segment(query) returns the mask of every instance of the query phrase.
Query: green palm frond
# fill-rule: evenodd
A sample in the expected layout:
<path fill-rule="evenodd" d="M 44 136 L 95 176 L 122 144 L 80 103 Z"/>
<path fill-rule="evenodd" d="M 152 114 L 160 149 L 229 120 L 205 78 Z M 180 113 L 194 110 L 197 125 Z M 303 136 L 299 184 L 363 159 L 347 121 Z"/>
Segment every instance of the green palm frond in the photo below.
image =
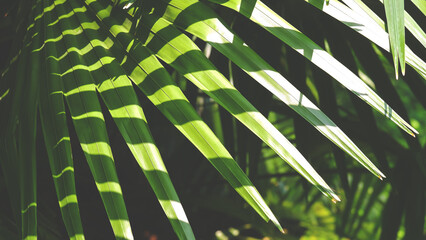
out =
<path fill-rule="evenodd" d="M 278 219 L 247 175 L 241 161 L 244 150 L 235 160 L 228 143 L 216 135 L 185 95 L 187 91 L 175 80 L 174 75 L 183 76 L 197 88 L 260 139 L 253 150 L 260 157 L 263 143 L 274 152 L 272 156 L 285 161 L 294 170 L 334 202 L 341 201 L 339 197 L 316 170 L 318 163 L 312 161 L 313 156 L 330 157 L 301 143 L 304 139 L 297 138 L 295 147 L 288 128 L 282 129 L 282 123 L 270 123 L 271 116 L 262 114 L 262 109 L 249 101 L 254 96 L 245 96 L 239 86 L 234 85 L 232 72 L 227 76 L 217 62 L 205 55 L 201 49 L 202 44 L 207 44 L 220 53 L 240 71 L 245 73 L 243 85 L 259 84 L 275 97 L 270 98 L 282 110 L 286 104 L 292 110 L 283 115 L 299 115 L 333 143 L 332 152 L 346 192 L 345 199 L 352 197 L 344 209 L 339 230 L 353 236 L 359 235 L 368 215 L 348 215 L 352 211 L 370 211 L 387 188 L 383 182 L 376 182 L 372 188 L 362 184 L 361 178 L 351 178 L 343 160 L 347 154 L 380 179 L 386 178 L 364 151 L 341 124 L 335 93 L 326 89 L 334 85 L 330 82 L 294 83 L 291 73 L 289 78 L 249 46 L 219 14 L 223 6 L 234 11 L 235 16 L 241 15 L 259 26 L 307 60 L 307 71 L 300 80 L 330 76 L 378 113 L 391 120 L 384 123 L 391 123 L 412 136 L 420 133 L 409 124 L 406 112 L 399 115 L 375 92 L 374 88 L 357 72 L 368 68 L 356 63 L 359 49 L 347 49 L 351 63 L 343 61 L 327 47 L 322 47 L 292 25 L 280 14 L 259 0 L 116 0 L 35 0 L 30 3 L 19 1 L 11 8 L 16 20 L 6 26 L 14 31 L 8 64 L 0 65 L 2 72 L 0 83 L 0 167 L 20 239 L 38 239 L 37 196 L 38 134 L 43 138 L 58 204 L 69 239 L 85 239 L 77 194 L 75 164 L 74 146 L 82 150 L 116 239 L 134 239 L 125 193 L 119 179 L 119 168 L 116 161 L 127 161 L 113 156 L 108 118 L 112 119 L 117 130 L 145 176 L 178 239 L 196 239 L 178 193 L 180 188 L 174 186 L 163 159 L 161 144 L 157 144 L 151 131 L 153 125 L 144 102 L 145 98 L 196 148 L 256 213 L 267 222 L 271 221 L 279 231 L 285 232 Z M 398 61 L 404 76 L 405 62 L 426 80 L 426 64 L 406 44 L 404 31 L 406 27 L 422 46 L 426 48 L 426 34 L 413 17 L 405 11 L 403 0 L 384 0 L 386 24 L 361 0 L 328 1 L 315 0 L 307 2 L 356 31 L 384 50 L 392 53 L 395 72 L 398 79 Z M 387 172 L 391 169 L 385 159 L 383 150 L 374 141 L 380 132 L 370 110 L 354 100 L 354 105 L 363 123 L 375 125 L 369 128 L 374 157 Z M 195 171 L 195 165 L 182 159 L 174 158 L 188 172 Z M 299 195 L 288 194 L 290 199 L 299 199 L 311 195 L 310 186 L 303 182 L 306 192 Z M 303 60 L 286 59 L 284 65 L 296 68 Z M 315 143 L 316 137 L 303 130 L 297 134 Z M 206 202 L 205 206 L 216 208 L 216 196 Z M 412 0 L 420 10 L 424 10 L 424 3 Z M 326 106 L 320 101 L 327 99 L 333 106 Z M 235 203 L 230 202 L 226 209 L 231 209 Z M 267 225 L 260 224 L 258 228 L 267 229 Z M 306 85 L 306 90 L 294 87 Z M 238 141 L 246 141 L 239 134 Z M 253 161 L 250 167 L 259 165 Z M 369 175 L 366 181 L 374 181 Z M 417 155 L 417 164 L 422 164 Z M 319 192 L 315 191 L 316 200 Z"/>
<path fill-rule="evenodd" d="M 361 34 L 380 47 L 389 52 L 391 51 L 389 40 L 389 34 L 385 30 L 384 21 L 377 16 L 373 11 L 360 0 L 346 0 L 344 1 L 347 6 L 335 0 L 331 0 L 329 4 L 325 4 L 323 0 L 315 0 L 313 1 L 307 1 L 311 4 L 337 20 Z M 405 59 L 408 65 L 412 67 L 426 80 L 426 63 L 419 57 L 407 46 L 405 46 Z M 407 22 L 404 24 L 407 25 Z M 407 19 L 403 20 L 407 21 Z"/>
<path fill-rule="evenodd" d="M 404 14 L 404 1 L 400 0 L 384 0 L 384 6 L 386 14 L 387 24 L 387 28 L 389 35 L 390 42 L 394 63 L 396 77 L 398 80 L 398 62 L 400 63 L 402 74 L 405 75 L 405 37 Z"/>

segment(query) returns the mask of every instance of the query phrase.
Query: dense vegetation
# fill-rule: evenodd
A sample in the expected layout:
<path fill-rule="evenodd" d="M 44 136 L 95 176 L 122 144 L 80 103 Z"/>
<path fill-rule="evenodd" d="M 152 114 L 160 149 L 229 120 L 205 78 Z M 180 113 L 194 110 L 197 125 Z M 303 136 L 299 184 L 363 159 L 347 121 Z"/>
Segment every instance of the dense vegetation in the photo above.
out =
<path fill-rule="evenodd" d="M 399 239 L 416 240 L 425 238 L 425 166 L 426 78 L 426 35 L 420 26 L 426 26 L 426 2 L 419 0 L 363 0 L 292 0 L 288 1 L 226 0 L 35 0 L 0 2 L 0 68 L 2 73 L 0 85 L 0 239 L 140 239 Z"/>

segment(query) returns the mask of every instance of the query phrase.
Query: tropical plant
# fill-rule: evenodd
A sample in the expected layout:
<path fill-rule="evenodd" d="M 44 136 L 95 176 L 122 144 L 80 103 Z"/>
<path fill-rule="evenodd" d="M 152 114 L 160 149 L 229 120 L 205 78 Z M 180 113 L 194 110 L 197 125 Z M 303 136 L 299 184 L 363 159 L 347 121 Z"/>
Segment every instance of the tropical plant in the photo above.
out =
<path fill-rule="evenodd" d="M 322 193 L 334 202 L 341 200 L 311 165 L 319 165 L 313 159 L 334 160 L 346 201 L 336 231 L 339 236 L 359 236 L 367 215 L 352 210 L 371 211 L 378 200 L 388 199 L 384 208 L 398 212 L 384 211 L 383 223 L 367 233 L 373 238 L 377 237 L 377 230 L 382 228 L 381 239 L 391 239 L 397 236 L 403 213 L 407 240 L 421 238 L 424 221 L 424 137 L 419 140 L 410 137 L 419 133 L 405 120 L 410 119 L 392 84 L 399 78 L 399 66 L 411 90 L 403 90 L 416 100 L 406 100 L 418 115 L 414 119 L 423 119 L 422 106 L 418 112 L 417 101 L 425 106 L 423 95 L 426 63 L 414 53 L 422 54 L 426 45 L 426 35 L 414 19 L 405 11 L 403 0 L 384 0 L 386 25 L 375 12 L 384 7 L 357 0 L 318 0 L 283 3 L 270 0 L 270 8 L 258 0 L 120 0 L 112 2 L 107 0 L 37 0 L 32 2 L 18 1 L 5 8 L 2 28 L 10 33 L 0 41 L 7 42 L 9 60 L 3 66 L 0 90 L 1 125 L 0 160 L 3 190 L 10 201 L 11 211 L 3 211 L 0 233 L 8 239 L 37 239 L 37 232 L 51 240 L 56 235 L 37 228 L 38 212 L 37 188 L 44 188 L 37 183 L 41 172 L 42 159 L 47 157 L 66 232 L 71 239 L 85 239 L 77 197 L 75 164 L 85 157 L 116 239 L 133 239 L 133 233 L 117 168 L 124 159 L 120 153 L 113 157 L 115 134 L 121 136 L 152 188 L 178 239 L 196 239 L 160 153 L 180 163 L 170 163 L 188 175 L 199 181 L 205 171 L 205 166 L 180 157 L 172 145 L 182 139 L 171 130 L 162 136 L 165 140 L 152 136 L 150 128 L 163 128 L 161 117 L 151 104 L 206 158 L 241 197 L 266 221 L 271 220 L 277 229 L 284 232 L 278 220 L 247 175 L 255 179 L 260 175 L 282 174 L 276 169 L 283 160 L 305 179 L 302 184 L 304 190 L 288 193 L 269 187 L 267 192 L 295 200 L 316 196 L 306 204 L 311 207 Z M 390 173 L 390 185 L 375 181 L 369 176 L 351 173 L 343 160 L 347 154 L 381 180 Z M 411 0 L 417 8 L 413 12 L 423 21 L 426 5 L 423 1 Z M 353 109 L 345 91 L 336 88 L 330 76 L 365 103 L 353 98 Z M 227 194 L 226 188 L 217 185 L 203 190 L 210 194 Z M 311 39 L 282 18 L 298 23 L 312 34 Z M 303 21 L 305 11 L 320 13 L 317 21 Z M 405 26 L 412 33 L 406 41 L 415 39 L 413 51 L 406 46 Z M 395 158 L 385 156 L 389 150 L 379 143 L 387 138 Z M 211 207 L 220 200 L 212 196 L 199 201 Z M 365 155 L 355 143 L 370 144 Z M 334 143 L 330 150 L 324 142 L 318 132 Z M 377 127 L 373 113 L 365 102 L 381 116 L 376 118 L 382 126 Z M 260 43 L 254 44 L 252 30 L 262 37 Z M 387 104 L 373 89 L 380 91 L 391 104 Z M 333 167 L 334 161 L 324 161 L 327 170 Z M 230 202 L 224 209 L 229 213 L 235 210 Z M 357 141 L 352 141 L 341 129 L 351 133 Z M 369 158 L 373 158 L 385 172 L 380 171 Z M 401 138 L 394 126 L 407 133 Z M 349 123 L 361 123 L 359 131 Z M 390 131 L 393 137 L 383 137 L 384 131 Z M 298 189 L 300 181 L 288 183 Z M 308 182 L 319 189 L 311 192 Z M 264 38 L 272 38 L 269 49 Z M 407 156 L 411 159 L 406 167 L 403 162 Z M 387 55 L 392 56 L 393 68 L 387 59 Z M 205 182 L 201 181 L 196 186 L 202 189 Z M 413 125 L 421 126 L 418 120 L 412 120 Z M 325 17 L 325 13 L 341 23 Z M 313 132 L 306 122 L 318 130 Z M 262 142 L 270 148 L 262 150 Z M 288 125 L 289 116 L 295 123 Z M 320 10 L 313 10 L 308 3 Z"/>

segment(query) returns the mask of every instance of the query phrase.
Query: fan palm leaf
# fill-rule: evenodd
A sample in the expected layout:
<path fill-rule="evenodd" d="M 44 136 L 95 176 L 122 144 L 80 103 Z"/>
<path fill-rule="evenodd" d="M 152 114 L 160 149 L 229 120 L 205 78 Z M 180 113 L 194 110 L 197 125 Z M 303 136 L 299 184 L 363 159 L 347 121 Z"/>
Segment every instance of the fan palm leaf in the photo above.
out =
<path fill-rule="evenodd" d="M 17 12 L 29 15 L 15 23 L 16 39 L 11 51 L 11 58 L 0 79 L 0 108 L 3 113 L 1 117 L 0 163 L 21 239 L 37 239 L 37 125 L 41 128 L 58 203 L 69 239 L 85 239 L 78 203 L 71 141 L 77 141 L 83 152 L 116 239 L 130 239 L 134 238 L 115 162 L 126 160 L 114 158 L 105 118 L 111 116 L 128 148 L 147 179 L 165 214 L 179 239 L 196 239 L 153 136 L 137 91 L 141 91 L 147 98 L 204 156 L 241 197 L 266 221 L 271 220 L 280 231 L 284 232 L 278 220 L 256 188 L 216 135 L 202 119 L 169 73 L 170 68 L 186 78 L 232 115 L 310 183 L 335 202 L 341 200 L 294 145 L 247 100 L 202 51 L 188 35 L 197 37 L 209 44 L 307 121 L 332 142 L 380 179 L 386 177 L 348 136 L 319 108 L 240 38 L 213 9 L 219 5 L 232 9 L 263 28 L 313 63 L 378 112 L 388 118 L 401 129 L 414 136 L 419 133 L 398 114 L 362 80 L 343 64 L 259 0 L 210 0 L 206 3 L 195 0 L 143 0 L 139 1 L 75 0 L 36 0 L 29 6 L 21 1 L 17 4 Z M 384 0 L 388 32 L 382 20 L 359 0 L 344 0 L 347 6 L 333 0 L 326 3 L 319 0 L 308 2 L 355 30 L 359 23 L 358 32 L 387 51 L 392 51 L 395 71 L 398 77 L 398 62 L 404 75 L 406 62 L 426 80 L 426 64 L 405 45 L 404 27 L 411 31 L 420 43 L 426 46 L 426 34 L 404 8 L 401 0 Z M 370 210 L 385 186 L 379 184 L 364 209 Z M 355 236 L 361 230 L 362 216 L 350 232 Z M 424 4 L 413 0 L 414 4 L 422 10 Z M 348 217 L 344 219 L 352 226 L 355 220 Z M 360 199 L 356 199 L 354 207 L 359 209 Z M 76 140 L 69 137 L 75 128 Z"/>

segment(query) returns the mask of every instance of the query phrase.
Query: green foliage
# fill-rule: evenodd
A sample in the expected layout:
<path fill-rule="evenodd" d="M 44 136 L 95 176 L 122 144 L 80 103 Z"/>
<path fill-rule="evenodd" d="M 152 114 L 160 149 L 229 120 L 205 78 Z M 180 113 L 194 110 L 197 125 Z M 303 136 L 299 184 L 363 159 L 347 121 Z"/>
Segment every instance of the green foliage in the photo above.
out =
<path fill-rule="evenodd" d="M 3 197 L 0 207 L 0 235 L 12 239 L 62 238 L 78 239 L 93 238 L 96 231 L 87 229 L 86 201 L 79 192 L 83 181 L 97 190 L 93 207 L 103 203 L 102 217 L 108 219 L 111 231 L 95 234 L 102 237 L 114 235 L 116 239 L 141 239 L 150 235 L 134 218 L 146 217 L 137 208 L 150 212 L 149 192 L 127 187 L 138 183 L 138 178 L 126 176 L 139 166 L 153 191 L 153 197 L 170 223 L 176 237 L 180 239 L 211 238 L 213 234 L 219 239 L 282 238 L 282 232 L 287 232 L 288 239 L 395 239 L 401 235 L 408 239 L 419 239 L 423 234 L 425 206 L 425 137 L 415 138 L 425 124 L 424 100 L 426 63 L 417 56 L 425 52 L 426 35 L 417 22 L 424 18 L 423 3 L 412 1 L 418 9 L 412 11 L 400 0 L 384 0 L 386 23 L 375 13 L 383 11 L 383 5 L 360 0 L 326 1 L 321 0 L 288 2 L 248 0 L 84 0 L 33 0 L 4 5 L 0 27 L 10 38 L 0 38 L 2 49 L 9 58 L 1 59 L 0 100 L 0 191 Z M 205 158 L 223 178 L 218 178 L 203 162 Z M 135 208 L 125 193 L 140 197 Z M 396 85 L 399 64 L 405 78 Z M 63 223 L 53 224 L 52 220 L 60 211 Z M 233 195 L 232 188 L 245 200 L 244 204 Z M 83 174 L 82 159 L 87 159 L 87 172 Z M 43 180 L 50 170 L 51 180 Z M 46 189 L 54 189 L 49 198 Z M 47 202 L 57 202 L 54 209 Z M 413 34 L 406 36 L 405 27 Z"/>

